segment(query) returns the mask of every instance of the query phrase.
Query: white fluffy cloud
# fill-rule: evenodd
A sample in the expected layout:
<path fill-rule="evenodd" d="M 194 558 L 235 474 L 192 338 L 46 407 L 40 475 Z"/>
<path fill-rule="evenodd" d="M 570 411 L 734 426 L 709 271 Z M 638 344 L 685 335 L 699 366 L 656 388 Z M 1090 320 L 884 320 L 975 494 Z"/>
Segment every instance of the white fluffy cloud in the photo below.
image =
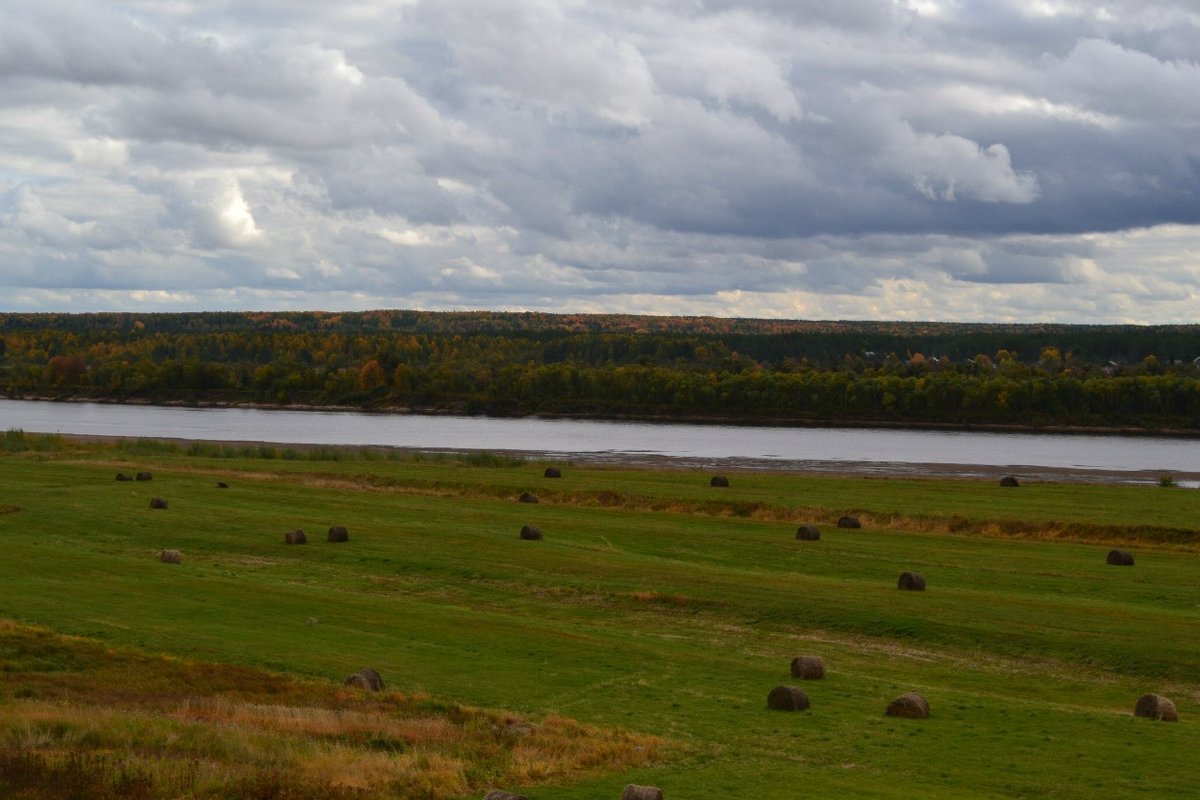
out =
<path fill-rule="evenodd" d="M 1194 321 L 1200 295 L 1200 138 L 1200 17 L 1185 0 L 1094 4 L 1056 0 L 957 3 L 932 0 L 590 2 L 586 0 L 308 2 L 9 0 L 0 7 L 0 309 L 479 307 L 771 316 L 1104 321 Z"/>

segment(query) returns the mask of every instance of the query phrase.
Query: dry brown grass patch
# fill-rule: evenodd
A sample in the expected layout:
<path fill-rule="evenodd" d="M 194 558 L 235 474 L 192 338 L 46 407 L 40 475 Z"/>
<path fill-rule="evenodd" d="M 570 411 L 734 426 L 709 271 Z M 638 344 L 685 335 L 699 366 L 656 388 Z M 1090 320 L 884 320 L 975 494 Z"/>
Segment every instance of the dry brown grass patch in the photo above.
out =
<path fill-rule="evenodd" d="M 676 607 L 690 607 L 697 603 L 696 599 L 685 595 L 673 594 L 666 594 L 654 591 L 638 591 L 630 594 L 631 597 L 639 602 L 655 605 L 662 605 Z"/>
<path fill-rule="evenodd" d="M 437 702 L 423 695 L 351 692 L 329 682 L 307 681 L 229 665 L 198 663 L 106 648 L 97 643 L 0 621 L 0 651 L 7 680 L 0 684 L 0 762 L 12 755 L 11 775 L 0 774 L 0 795 L 46 800 L 55 795 L 38 794 L 38 784 L 69 779 L 80 785 L 80 797 L 257 797 L 370 800 L 404 795 L 438 800 L 479 792 L 495 784 L 521 785 L 546 780 L 564 781 L 580 773 L 619 770 L 648 764 L 657 757 L 658 739 L 615 730 L 602 730 L 559 717 L 529 722 L 506 713 Z M 145 790 L 141 795 L 121 782 L 135 774 Z"/>

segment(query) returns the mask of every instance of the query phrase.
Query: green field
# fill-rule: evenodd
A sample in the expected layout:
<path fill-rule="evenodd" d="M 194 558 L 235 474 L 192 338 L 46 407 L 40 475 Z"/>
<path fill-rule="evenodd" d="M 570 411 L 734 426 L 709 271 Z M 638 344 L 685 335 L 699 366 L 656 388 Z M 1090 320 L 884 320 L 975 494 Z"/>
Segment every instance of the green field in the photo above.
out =
<path fill-rule="evenodd" d="M 1179 797 L 1200 791 L 1200 491 L 1170 487 L 1032 483 L 1012 490 L 987 482 L 730 473 L 731 488 L 712 489 L 704 472 L 603 469 L 564 465 L 561 480 L 542 478 L 543 465 L 484 458 L 379 458 L 364 454 L 224 453 L 133 444 L 79 446 L 62 443 L 0 457 L 0 617 L 138 650 L 336 681 L 364 666 L 375 667 L 394 690 L 542 719 L 552 715 L 662 738 L 656 763 L 615 773 L 594 772 L 517 787 L 535 800 L 615 798 L 628 782 L 658 784 L 669 798 L 924 797 Z M 767 711 L 770 688 L 790 682 L 789 661 L 800 653 L 823 656 L 829 676 L 804 684 L 813 708 L 800 714 Z M 1170 696 L 1180 711 L 1175 725 L 1132 717 L 1134 702 L 1146 691 Z M 887 701 L 911 689 L 925 694 L 933 711 L 927 721 L 885 718 Z M 925 575 L 924 593 L 897 591 L 896 578 L 905 569 Z M 1135 553 L 1133 568 L 1106 566 L 1105 554 L 1116 545 Z M 820 542 L 796 541 L 797 523 L 819 523 Z M 330 525 L 347 525 L 350 542 L 330 545 L 323 536 Z M 151 482 L 114 482 L 115 472 L 154 471 Z M 308 546 L 284 546 L 283 534 L 297 527 L 309 533 Z M 860 531 L 832 527 L 843 512 L 862 517 Z M 544 541 L 519 540 L 524 523 L 541 527 Z M 180 549 L 182 565 L 158 563 L 162 548 Z M 537 505 L 516 502 L 522 490 L 539 494 Z M 167 511 L 148 507 L 154 495 L 169 500 Z"/>

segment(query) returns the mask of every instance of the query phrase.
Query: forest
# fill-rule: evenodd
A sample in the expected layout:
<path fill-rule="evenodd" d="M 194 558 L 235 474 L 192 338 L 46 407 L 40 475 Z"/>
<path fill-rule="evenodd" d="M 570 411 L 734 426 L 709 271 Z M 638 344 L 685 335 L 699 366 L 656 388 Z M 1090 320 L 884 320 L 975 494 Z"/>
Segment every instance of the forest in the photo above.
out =
<path fill-rule="evenodd" d="M 1200 325 L 1152 326 L 805 321 L 615 315 L 384 310 L 352 313 L 280 312 L 0 314 L 0 383 L 8 397 L 331 407 L 502 415 L 538 414 L 795 424 L 827 423 L 1111 428 L 1200 431 Z"/>

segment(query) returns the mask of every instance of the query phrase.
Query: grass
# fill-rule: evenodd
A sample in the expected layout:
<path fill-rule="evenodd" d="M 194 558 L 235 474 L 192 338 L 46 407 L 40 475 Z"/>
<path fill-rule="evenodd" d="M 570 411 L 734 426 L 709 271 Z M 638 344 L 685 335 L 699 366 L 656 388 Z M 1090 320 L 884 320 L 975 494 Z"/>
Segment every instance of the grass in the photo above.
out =
<path fill-rule="evenodd" d="M 0 616 L 95 640 L 113 652 L 159 653 L 319 686 L 371 664 L 400 695 L 538 720 L 573 719 L 600 736 L 648 736 L 660 740 L 653 763 L 583 759 L 556 772 L 530 769 L 513 786 L 537 800 L 616 797 L 626 782 L 659 784 L 669 796 L 792 798 L 798 785 L 813 796 L 902 797 L 919 788 L 928 797 L 1149 797 L 1198 785 L 1200 654 L 1196 537 L 1200 492 L 1176 488 L 1027 483 L 1015 491 L 979 481 L 898 480 L 734 473 L 728 490 L 715 490 L 699 472 L 565 468 L 562 480 L 544 480 L 541 465 L 498 459 L 378 458 L 349 451 L 321 460 L 67 443 L 56 449 L 27 448 L 0 459 L 0 521 Z M 3 687 L 0 730 L 20 730 L 22 714 L 57 702 L 50 687 L 84 705 L 108 708 L 100 678 L 56 654 L 0 652 Z M 223 726 L 248 719 L 275 738 L 290 718 L 275 701 L 217 695 L 201 703 L 206 719 L 170 717 L 172 724 Z M 806 652 L 826 658 L 828 678 L 805 684 L 814 708 L 798 715 L 766 711 L 766 694 L 789 678 L 790 658 Z M 934 711 L 929 721 L 893 720 L 881 714 L 889 699 L 909 689 L 924 692 Z M 1167 725 L 1131 717 L 1133 702 L 1148 690 L 1173 698 L 1182 722 Z M 898 593 L 894 581 L 905 569 L 923 573 L 930 587 L 925 593 Z M 1105 551 L 1117 543 L 1137 556 L 1133 569 L 1105 566 Z M 796 522 L 822 523 L 821 542 L 795 541 Z M 847 511 L 861 516 L 864 529 L 845 532 L 827 525 Z M 152 469 L 151 483 L 115 483 L 114 472 Z M 328 544 L 323 531 L 335 523 L 350 528 L 348 544 Z M 182 565 L 160 565 L 154 555 L 165 546 L 183 551 Z M 231 781 L 272 780 L 267 760 Z M 516 533 L 524 523 L 543 528 L 545 541 L 521 542 Z M 285 548 L 282 534 L 305 528 L 310 545 Z M 383 781 L 398 798 L 431 796 Z M 353 754 L 337 752 L 322 764 L 356 764 Z M 150 510 L 151 495 L 169 499 L 170 511 Z M 515 502 L 526 489 L 540 495 L 537 506 Z M 365 760 L 350 773 L 374 774 Z M 337 788 L 327 774 L 312 785 Z"/>
<path fill-rule="evenodd" d="M 5 432 L 0 447 L 5 453 L 42 452 L 51 451 L 60 452 L 68 449 L 68 440 L 60 435 L 38 434 L 30 435 L 18 429 L 10 429 Z"/>

